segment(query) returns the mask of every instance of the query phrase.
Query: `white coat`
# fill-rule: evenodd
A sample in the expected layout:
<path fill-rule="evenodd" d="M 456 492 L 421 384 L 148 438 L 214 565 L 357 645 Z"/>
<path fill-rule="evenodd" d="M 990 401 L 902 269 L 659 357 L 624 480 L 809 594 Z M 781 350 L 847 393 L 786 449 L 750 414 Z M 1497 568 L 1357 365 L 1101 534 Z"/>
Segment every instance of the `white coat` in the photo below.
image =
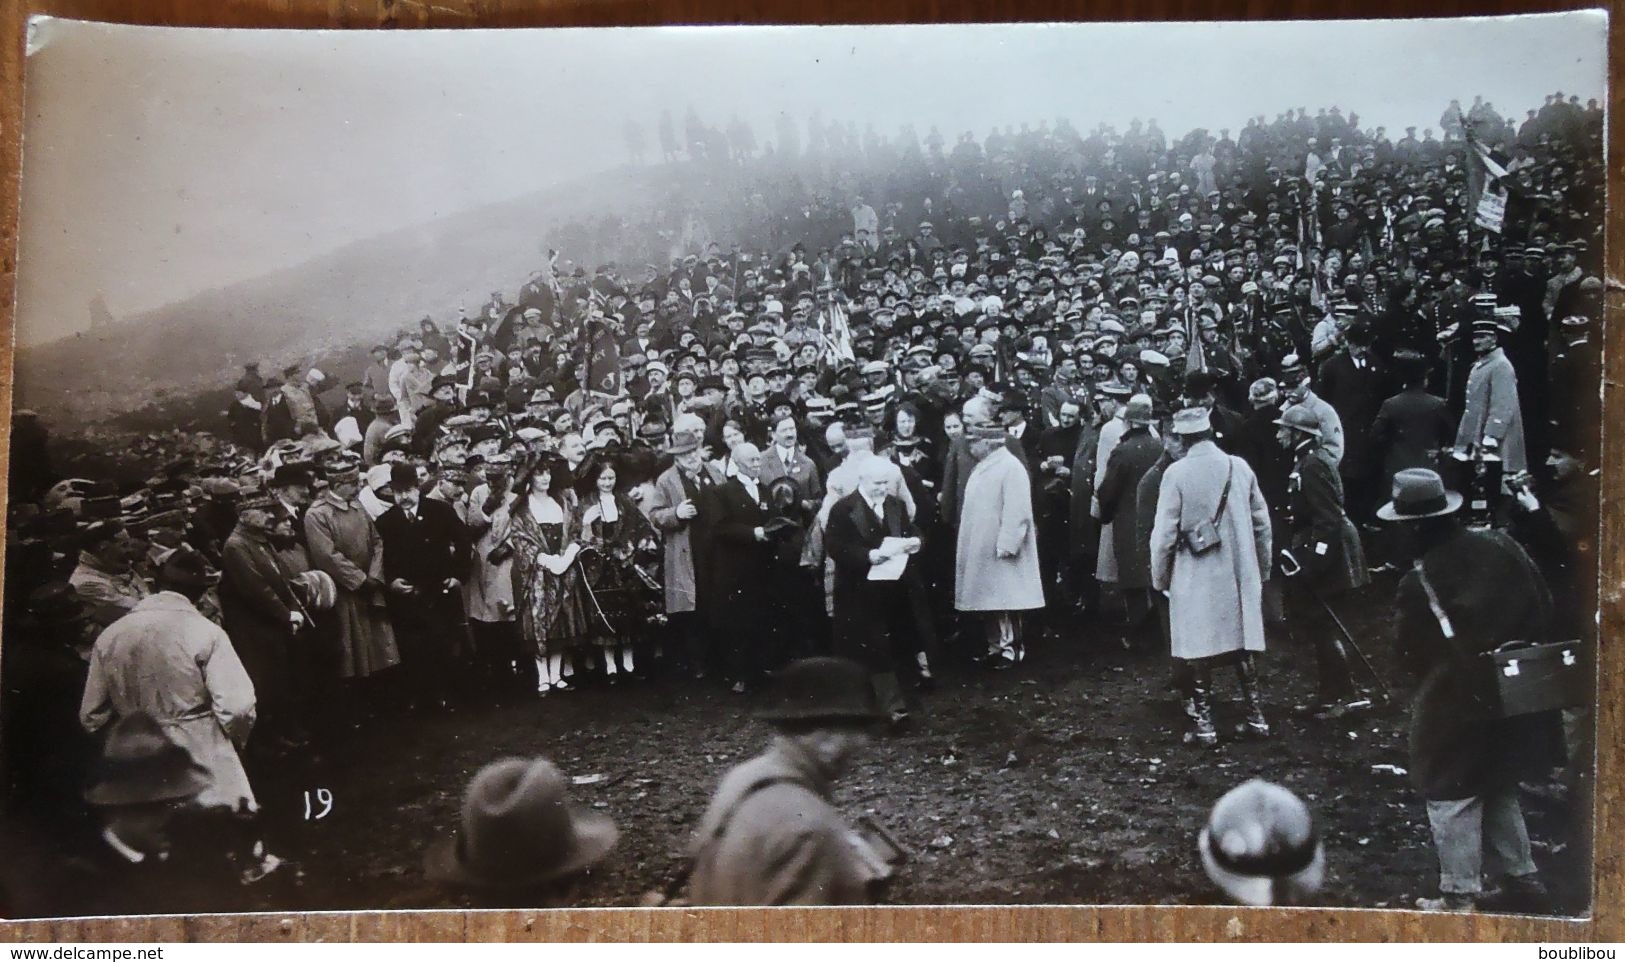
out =
<path fill-rule="evenodd" d="M 1043 608 L 1044 597 L 1038 560 L 1029 474 L 1018 458 L 1003 445 L 994 448 L 972 471 L 967 482 L 964 510 L 959 524 L 956 557 L 955 608 L 962 611 L 1010 611 Z M 999 557 L 999 551 L 1015 551 L 1013 558 Z"/>
<path fill-rule="evenodd" d="M 1168 593 L 1173 658 L 1199 659 L 1241 650 L 1262 651 L 1265 645 L 1261 600 L 1262 583 L 1269 571 L 1272 547 L 1269 512 L 1253 471 L 1243 459 L 1225 454 L 1211 439 L 1194 445 L 1184 457 L 1167 468 L 1160 486 L 1150 548 L 1153 587 Z M 1221 544 L 1198 557 L 1180 545 L 1179 534 L 1214 518 L 1228 474 L 1232 471 L 1228 499 L 1217 523 Z"/>

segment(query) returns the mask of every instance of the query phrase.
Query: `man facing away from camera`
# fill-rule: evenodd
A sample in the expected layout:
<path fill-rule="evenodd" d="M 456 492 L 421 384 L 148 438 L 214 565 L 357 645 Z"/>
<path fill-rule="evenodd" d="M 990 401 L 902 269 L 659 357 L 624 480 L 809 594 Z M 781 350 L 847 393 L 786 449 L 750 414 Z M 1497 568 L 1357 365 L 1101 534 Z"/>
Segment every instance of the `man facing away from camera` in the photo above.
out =
<path fill-rule="evenodd" d="M 830 801 L 833 782 L 847 771 L 870 741 L 869 728 L 882 718 L 866 668 L 846 659 L 819 657 L 795 662 L 778 675 L 778 703 L 760 716 L 776 730 L 767 751 L 733 769 L 722 780 L 693 841 L 689 902 L 696 905 L 848 905 L 874 902 L 874 887 L 886 874 L 880 862 Z"/>
<path fill-rule="evenodd" d="M 1458 518 L 1463 496 L 1446 488 L 1437 472 L 1420 468 L 1398 471 L 1393 480 L 1392 499 L 1376 512 L 1380 520 L 1412 527 L 1423 554 L 1399 583 L 1394 605 L 1396 646 L 1402 659 L 1422 677 L 1412 704 L 1409 739 L 1413 785 L 1425 801 L 1440 866 L 1440 897 L 1419 899 L 1416 907 L 1431 911 L 1467 912 L 1499 897 L 1507 908 L 1545 910 L 1546 890 L 1539 880 L 1518 795 L 1519 778 L 1542 771 L 1558 755 L 1554 716 L 1548 713 L 1499 718 L 1495 676 L 1484 654 L 1509 641 L 1548 641 L 1552 611 L 1548 585 L 1524 550 L 1503 531 L 1469 529 Z M 1484 888 L 1485 875 L 1505 878 L 1500 890 Z"/>

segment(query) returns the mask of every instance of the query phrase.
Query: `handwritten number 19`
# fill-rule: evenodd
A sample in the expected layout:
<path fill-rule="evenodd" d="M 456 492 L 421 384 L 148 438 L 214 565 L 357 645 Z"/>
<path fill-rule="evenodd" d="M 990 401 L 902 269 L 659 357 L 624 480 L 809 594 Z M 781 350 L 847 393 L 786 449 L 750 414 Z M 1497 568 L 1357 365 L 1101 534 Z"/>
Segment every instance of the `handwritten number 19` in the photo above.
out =
<path fill-rule="evenodd" d="M 313 791 L 307 790 L 303 793 L 304 797 L 304 820 L 319 820 L 328 816 L 333 811 L 334 799 L 331 789 L 319 788 Z"/>

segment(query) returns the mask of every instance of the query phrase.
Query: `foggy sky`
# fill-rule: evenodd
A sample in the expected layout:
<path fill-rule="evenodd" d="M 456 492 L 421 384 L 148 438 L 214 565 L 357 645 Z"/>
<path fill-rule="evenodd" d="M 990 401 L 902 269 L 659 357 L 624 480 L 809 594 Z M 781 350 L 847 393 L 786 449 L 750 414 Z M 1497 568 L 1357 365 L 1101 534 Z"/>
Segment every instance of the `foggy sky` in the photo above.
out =
<path fill-rule="evenodd" d="M 624 124 L 629 117 L 643 124 L 651 155 L 659 157 L 655 126 L 663 108 L 679 120 L 691 104 L 712 124 L 737 113 L 754 125 L 759 142 L 773 139 L 777 114 L 788 110 L 803 138 L 811 111 L 890 132 L 911 121 L 922 135 L 936 124 L 950 144 L 957 132 L 1067 117 L 1080 129 L 1154 116 L 1171 139 L 1195 127 L 1240 129 L 1248 116 L 1335 105 L 1360 114 L 1362 126 L 1434 126 L 1451 96 L 1468 105 L 1476 93 L 1518 118 L 1554 90 L 1602 99 L 1606 72 L 1604 16 L 1595 12 L 1501 19 L 1207 24 L 645 29 L 494 31 L 194 31 L 37 20 L 28 63 L 17 341 L 48 341 L 88 326 L 87 303 L 100 293 L 118 318 L 306 260 L 346 244 L 625 163 Z"/>

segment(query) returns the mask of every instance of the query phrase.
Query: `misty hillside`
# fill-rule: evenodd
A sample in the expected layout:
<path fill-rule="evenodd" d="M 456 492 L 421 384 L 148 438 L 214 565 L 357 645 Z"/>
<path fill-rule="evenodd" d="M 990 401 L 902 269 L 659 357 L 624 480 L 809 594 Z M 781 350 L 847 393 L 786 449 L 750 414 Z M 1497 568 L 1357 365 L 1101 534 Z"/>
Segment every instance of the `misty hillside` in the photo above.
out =
<path fill-rule="evenodd" d="M 444 327 L 454 320 L 460 305 L 474 313 L 498 289 L 510 297 L 531 273 L 545 264 L 545 246 L 570 219 L 649 203 L 662 178 L 653 169 L 617 171 L 346 246 L 290 268 L 217 290 L 61 340 L 16 351 L 16 407 L 37 409 L 58 432 L 70 432 L 116 418 L 124 425 L 150 431 L 130 416 L 144 411 L 160 423 L 189 430 L 219 425 L 194 423 L 224 410 L 243 363 L 258 360 L 267 376 L 291 362 L 319 363 L 338 380 L 357 377 L 368 345 L 429 315 Z M 580 262 L 602 255 L 595 251 L 563 251 Z"/>

